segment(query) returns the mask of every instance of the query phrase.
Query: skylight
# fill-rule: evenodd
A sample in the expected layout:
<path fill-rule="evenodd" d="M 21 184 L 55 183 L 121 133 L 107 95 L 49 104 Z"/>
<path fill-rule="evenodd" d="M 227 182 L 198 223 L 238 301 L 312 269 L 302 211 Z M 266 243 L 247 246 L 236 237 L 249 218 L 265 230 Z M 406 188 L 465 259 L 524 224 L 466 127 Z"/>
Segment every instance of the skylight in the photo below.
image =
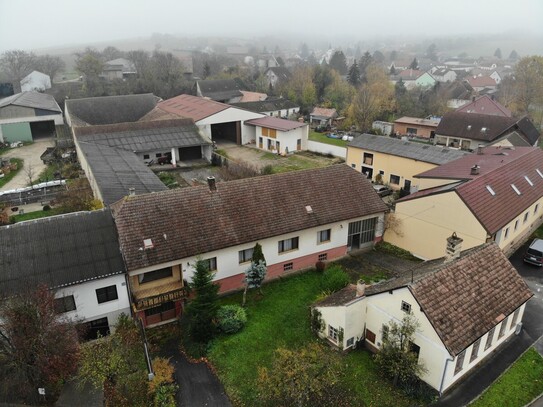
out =
<path fill-rule="evenodd" d="M 487 185 L 486 188 L 491 195 L 494 196 L 496 195 L 495 191 L 490 187 L 492 186 Z"/>
<path fill-rule="evenodd" d="M 524 176 L 525 180 L 527 181 L 530 186 L 533 186 L 534 185 L 532 181 L 527 177 L 529 176 Z"/>
<path fill-rule="evenodd" d="M 521 194 L 518 188 L 513 184 L 511 184 L 512 189 L 518 194 L 516 195 L 521 195 Z"/>
<path fill-rule="evenodd" d="M 541 178 L 543 178 L 543 173 L 538 169 L 536 169 L 536 171 Z"/>

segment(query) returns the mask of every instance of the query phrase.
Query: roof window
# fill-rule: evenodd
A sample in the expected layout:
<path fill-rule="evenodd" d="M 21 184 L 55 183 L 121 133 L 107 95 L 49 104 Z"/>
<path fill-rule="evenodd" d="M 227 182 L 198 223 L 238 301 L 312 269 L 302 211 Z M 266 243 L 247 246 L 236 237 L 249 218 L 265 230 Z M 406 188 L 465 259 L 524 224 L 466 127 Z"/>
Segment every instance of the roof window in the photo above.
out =
<path fill-rule="evenodd" d="M 511 184 L 512 189 L 518 194 L 516 195 L 521 195 L 521 194 L 518 188 L 513 184 Z"/>
<path fill-rule="evenodd" d="M 529 176 L 524 176 L 525 180 L 527 181 L 530 186 L 533 186 L 534 185 L 532 181 L 527 177 Z"/>
<path fill-rule="evenodd" d="M 541 178 L 543 178 L 543 173 L 538 169 L 536 169 L 536 171 Z"/>
<path fill-rule="evenodd" d="M 491 195 L 494 196 L 496 195 L 495 191 L 490 187 L 492 186 L 486 185 L 486 188 Z"/>

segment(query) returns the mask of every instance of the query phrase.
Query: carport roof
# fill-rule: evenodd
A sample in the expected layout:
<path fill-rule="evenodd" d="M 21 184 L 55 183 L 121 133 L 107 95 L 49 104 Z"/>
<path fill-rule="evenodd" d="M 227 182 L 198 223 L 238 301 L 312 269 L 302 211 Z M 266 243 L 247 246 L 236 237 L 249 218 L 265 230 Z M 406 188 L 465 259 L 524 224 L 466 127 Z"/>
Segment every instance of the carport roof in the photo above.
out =
<path fill-rule="evenodd" d="M 167 112 L 175 114 L 181 117 L 190 118 L 196 122 L 210 116 L 227 109 L 231 107 L 229 105 L 214 101 L 205 98 L 183 94 L 176 97 L 163 101 L 158 104 L 159 108 Z"/>
<path fill-rule="evenodd" d="M 0 108 L 10 105 L 33 108 L 58 112 L 61 113 L 62 111 L 52 95 L 31 91 L 26 92 L 22 92 L 0 100 Z"/>

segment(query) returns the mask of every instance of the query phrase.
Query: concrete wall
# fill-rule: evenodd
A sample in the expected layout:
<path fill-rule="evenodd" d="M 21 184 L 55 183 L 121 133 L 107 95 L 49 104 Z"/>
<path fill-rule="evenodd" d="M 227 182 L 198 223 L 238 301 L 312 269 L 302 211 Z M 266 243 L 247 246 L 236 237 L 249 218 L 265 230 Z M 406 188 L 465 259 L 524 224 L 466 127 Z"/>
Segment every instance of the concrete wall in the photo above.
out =
<path fill-rule="evenodd" d="M 439 258 L 445 255 L 446 240 L 454 232 L 463 239 L 462 250 L 468 249 L 486 243 L 487 234 L 485 230 L 459 197 L 455 191 L 432 195 L 397 203 L 393 215 L 399 223 L 396 232 L 391 229 L 387 230 L 384 236 L 384 240 L 411 252 L 416 256 L 426 260 Z"/>
<path fill-rule="evenodd" d="M 347 154 L 347 148 L 318 142 L 310 140 L 308 140 L 307 147 L 308 150 L 314 152 L 324 154 L 332 154 L 333 156 L 345 159 Z"/>
<path fill-rule="evenodd" d="M 90 166 L 89 165 L 85 155 L 81 149 L 79 143 L 78 139 L 74 136 L 74 143 L 76 148 L 77 156 L 79 162 L 88 180 L 90 185 L 93 192 L 94 198 L 99 200 L 103 202 L 103 198 L 97 182 L 95 177 Z"/>
<path fill-rule="evenodd" d="M 76 321 L 89 321 L 105 317 L 107 317 L 110 328 L 116 323 L 118 317 L 122 312 L 130 316 L 130 302 L 124 274 L 117 275 L 63 288 L 56 291 L 55 297 L 59 298 L 73 294 L 76 306 L 76 310 L 63 314 L 63 315 Z M 117 289 L 118 299 L 99 304 L 97 300 L 96 289 L 105 287 L 115 285 Z"/>
<path fill-rule="evenodd" d="M 297 141 L 301 139 L 301 146 L 300 150 L 304 150 L 307 149 L 308 137 L 308 132 L 309 126 L 305 125 L 305 126 L 285 132 L 278 130 L 277 129 L 275 138 L 263 135 L 262 126 L 256 126 L 255 134 L 256 140 L 256 147 L 260 149 L 260 138 L 262 138 L 262 150 L 274 152 L 282 154 L 287 152 L 290 153 L 297 151 Z M 272 144 L 272 148 L 268 150 L 268 139 Z M 277 142 L 280 143 L 279 151 L 277 151 Z"/>
<path fill-rule="evenodd" d="M 33 140 L 31 130 L 30 123 L 26 122 L 20 122 L 22 123 L 0 124 L 2 137 L 2 141 L 7 142 L 13 142 L 17 141 L 28 142 L 32 142 Z"/>

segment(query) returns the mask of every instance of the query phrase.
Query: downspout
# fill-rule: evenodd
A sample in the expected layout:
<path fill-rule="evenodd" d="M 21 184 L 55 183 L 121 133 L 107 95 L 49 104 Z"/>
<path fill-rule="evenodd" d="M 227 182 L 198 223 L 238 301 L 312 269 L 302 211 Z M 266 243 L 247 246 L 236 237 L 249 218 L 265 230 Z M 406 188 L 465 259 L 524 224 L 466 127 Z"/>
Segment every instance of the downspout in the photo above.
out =
<path fill-rule="evenodd" d="M 439 393 L 440 397 L 443 393 L 442 388 L 443 390 L 443 385 L 445 377 L 447 371 L 448 363 L 454 361 L 454 358 L 448 358 L 447 357 L 445 366 L 441 380 L 439 391 Z"/>

